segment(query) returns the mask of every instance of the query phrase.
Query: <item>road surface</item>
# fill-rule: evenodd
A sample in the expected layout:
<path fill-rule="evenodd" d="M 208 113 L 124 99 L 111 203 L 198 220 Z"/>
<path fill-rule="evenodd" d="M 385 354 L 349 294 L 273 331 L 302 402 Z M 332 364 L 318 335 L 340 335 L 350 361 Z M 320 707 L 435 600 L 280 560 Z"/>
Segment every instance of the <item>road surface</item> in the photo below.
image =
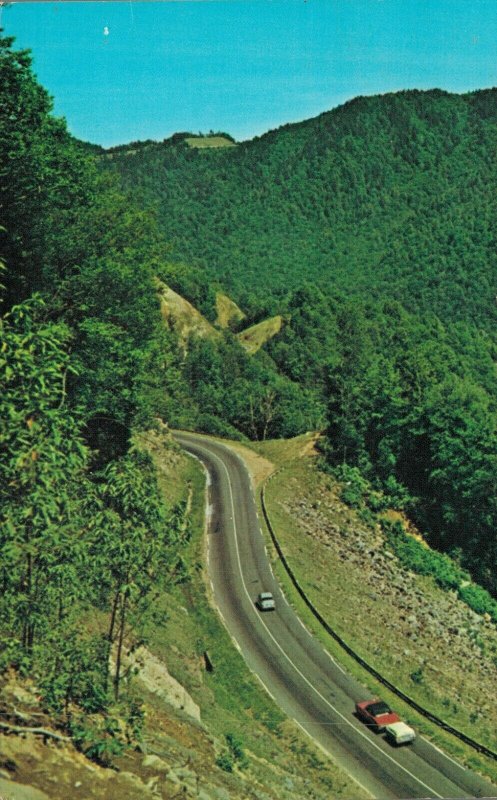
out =
<path fill-rule="evenodd" d="M 197 434 L 176 431 L 174 439 L 204 464 L 208 474 L 208 534 L 209 572 L 216 604 L 229 631 L 251 670 L 256 673 L 277 704 L 360 785 L 375 798 L 453 798 L 496 797 L 496 788 L 460 765 L 421 737 L 408 747 L 395 748 L 386 742 L 382 734 L 376 734 L 354 717 L 354 701 L 368 698 L 371 694 L 337 664 L 304 626 L 286 600 L 272 572 L 258 518 L 251 481 L 242 459 L 227 446 Z M 276 601 L 276 610 L 262 615 L 253 604 L 260 591 L 272 591 Z"/>

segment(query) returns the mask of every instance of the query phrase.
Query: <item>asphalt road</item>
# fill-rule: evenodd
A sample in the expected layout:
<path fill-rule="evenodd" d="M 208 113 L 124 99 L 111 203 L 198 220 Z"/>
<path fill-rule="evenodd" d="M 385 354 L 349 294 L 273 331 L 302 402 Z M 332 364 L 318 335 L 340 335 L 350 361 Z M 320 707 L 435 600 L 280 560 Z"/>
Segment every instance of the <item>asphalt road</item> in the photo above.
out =
<path fill-rule="evenodd" d="M 458 764 L 420 736 L 408 747 L 396 748 L 387 743 L 382 734 L 376 734 L 354 716 L 354 701 L 368 698 L 371 694 L 337 664 L 306 629 L 283 595 L 271 569 L 259 523 L 251 481 L 242 459 L 229 448 L 202 435 L 175 432 L 175 439 L 188 451 L 202 461 L 208 473 L 208 567 L 216 604 L 226 626 L 250 668 L 260 679 L 277 704 L 307 732 L 355 781 L 375 798 L 453 798 L 496 797 L 497 791 L 492 785 Z M 276 601 L 276 611 L 261 614 L 253 604 L 260 591 L 272 591 Z"/>

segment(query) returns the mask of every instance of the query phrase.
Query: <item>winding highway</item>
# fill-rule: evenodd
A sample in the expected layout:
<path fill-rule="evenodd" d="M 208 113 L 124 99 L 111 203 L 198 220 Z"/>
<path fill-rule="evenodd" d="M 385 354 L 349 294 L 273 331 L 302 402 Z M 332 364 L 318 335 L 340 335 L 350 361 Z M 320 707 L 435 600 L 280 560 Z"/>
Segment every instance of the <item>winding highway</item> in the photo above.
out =
<path fill-rule="evenodd" d="M 259 678 L 276 703 L 337 763 L 365 790 L 374 798 L 496 798 L 496 788 L 440 751 L 420 735 L 410 747 L 395 748 L 356 719 L 353 713 L 355 700 L 368 698 L 370 694 L 335 661 L 308 631 L 288 603 L 273 575 L 260 526 L 251 481 L 243 460 L 229 447 L 197 434 L 174 432 L 175 440 L 203 463 L 208 475 L 208 568 L 216 605 L 227 628 L 250 668 Z M 253 604 L 260 591 L 272 591 L 276 601 L 276 610 L 262 615 Z"/>

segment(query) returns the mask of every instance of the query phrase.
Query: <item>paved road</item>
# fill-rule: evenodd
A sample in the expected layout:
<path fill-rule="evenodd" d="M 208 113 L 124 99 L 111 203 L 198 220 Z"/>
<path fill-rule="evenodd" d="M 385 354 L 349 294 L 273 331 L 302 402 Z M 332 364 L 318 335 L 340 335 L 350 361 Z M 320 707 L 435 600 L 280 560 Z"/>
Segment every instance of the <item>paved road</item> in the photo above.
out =
<path fill-rule="evenodd" d="M 355 699 L 367 699 L 370 693 L 343 670 L 311 635 L 288 604 L 272 573 L 257 515 L 255 500 L 247 470 L 241 458 L 227 447 L 200 435 L 176 432 L 174 437 L 188 451 L 200 459 L 207 469 L 209 488 L 208 550 L 210 575 L 216 604 L 230 633 L 240 649 L 248 665 L 259 677 L 278 705 L 304 729 L 359 784 L 375 798 L 451 798 L 496 797 L 497 791 L 489 783 L 464 768 L 420 737 L 409 747 L 395 748 L 356 719 L 353 713 Z M 265 590 L 273 592 L 276 600 L 276 611 L 262 614 L 255 608 L 254 601 L 258 593 Z"/>

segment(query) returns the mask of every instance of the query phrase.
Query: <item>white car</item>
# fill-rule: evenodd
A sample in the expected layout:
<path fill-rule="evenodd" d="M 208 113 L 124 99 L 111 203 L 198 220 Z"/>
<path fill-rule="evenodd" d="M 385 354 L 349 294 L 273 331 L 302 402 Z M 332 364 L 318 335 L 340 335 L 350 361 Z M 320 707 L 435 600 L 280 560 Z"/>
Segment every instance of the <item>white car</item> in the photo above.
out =
<path fill-rule="evenodd" d="M 406 744 L 412 742 L 415 738 L 416 735 L 414 730 L 404 722 L 401 721 L 389 724 L 385 728 L 386 736 L 389 741 L 396 745 Z"/>
<path fill-rule="evenodd" d="M 268 592 L 260 592 L 257 598 L 256 604 L 260 611 L 267 611 L 275 609 L 275 602 L 272 593 Z"/>

